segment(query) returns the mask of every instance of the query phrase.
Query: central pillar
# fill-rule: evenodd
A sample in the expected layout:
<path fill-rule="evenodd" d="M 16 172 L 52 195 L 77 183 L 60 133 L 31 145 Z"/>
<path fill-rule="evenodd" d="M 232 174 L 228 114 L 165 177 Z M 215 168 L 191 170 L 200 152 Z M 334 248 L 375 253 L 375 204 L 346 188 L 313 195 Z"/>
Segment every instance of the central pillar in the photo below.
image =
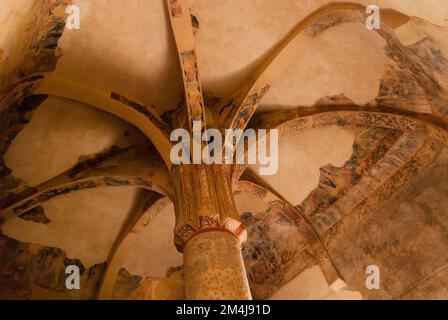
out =
<path fill-rule="evenodd" d="M 251 299 L 251 295 L 248 283 L 243 259 L 241 253 L 239 240 L 231 233 L 224 231 L 212 231 L 201 233 L 193 237 L 186 245 L 184 251 L 185 295 L 187 299 L 214 300 L 242 300 Z"/>
<path fill-rule="evenodd" d="M 175 200 L 176 223 L 175 230 L 175 244 L 178 250 L 184 254 L 185 298 L 189 300 L 207 299 L 212 300 L 240 300 L 251 299 L 250 291 L 241 251 L 241 244 L 246 240 L 246 230 L 240 220 L 234 201 L 229 165 L 180 165 L 173 168 L 172 174 L 176 191 Z"/>

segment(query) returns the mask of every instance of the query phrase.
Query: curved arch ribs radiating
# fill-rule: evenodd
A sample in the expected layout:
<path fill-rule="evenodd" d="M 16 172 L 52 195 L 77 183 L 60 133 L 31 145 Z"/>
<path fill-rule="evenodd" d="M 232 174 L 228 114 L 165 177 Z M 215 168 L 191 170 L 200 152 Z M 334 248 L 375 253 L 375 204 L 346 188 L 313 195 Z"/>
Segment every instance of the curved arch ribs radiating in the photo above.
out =
<path fill-rule="evenodd" d="M 255 117 L 252 122 L 252 127 L 256 128 L 273 129 L 279 129 L 279 138 L 285 138 L 304 129 L 335 126 L 344 127 L 374 127 L 398 130 L 410 133 L 423 135 L 436 142 L 448 147 L 448 126 L 437 117 L 427 114 L 423 114 L 383 108 L 384 109 L 349 105 L 333 106 L 325 106 L 309 108 L 299 108 L 292 110 L 266 113 Z M 237 182 L 248 166 L 245 164 L 236 164 L 233 170 L 233 181 Z M 256 146 L 252 145 L 245 151 L 247 152 Z"/>
<path fill-rule="evenodd" d="M 408 131 L 404 133 L 379 161 L 378 160 L 365 176 L 332 205 L 324 211 L 311 217 L 310 221 L 323 243 L 327 246 L 358 225 L 378 209 L 382 203 L 397 191 L 401 186 L 436 160 L 441 151 L 440 144 L 427 136 Z"/>
<path fill-rule="evenodd" d="M 102 153 L 91 156 L 80 162 L 75 166 L 39 185 L 29 188 L 6 199 L 2 199 L 3 208 L 0 208 L 0 217 L 7 219 L 11 217 L 20 215 L 35 207 L 60 196 L 79 191 L 101 187 L 130 186 L 154 191 L 171 198 L 172 194 L 170 178 L 167 168 L 162 164 L 160 160 L 153 165 L 154 159 L 149 150 L 143 146 L 131 146 L 127 148 L 113 148 L 107 153 Z"/>
<path fill-rule="evenodd" d="M 298 209 L 292 205 L 282 197 L 274 190 L 264 183 L 260 178 L 255 175 L 251 175 L 250 177 L 244 177 L 235 185 L 234 189 L 237 191 L 244 191 L 254 195 L 275 206 L 286 206 L 289 213 L 291 220 L 295 222 L 296 227 L 303 236 L 314 255 L 314 262 L 320 266 L 330 287 L 335 291 L 341 290 L 346 287 L 346 284 L 335 267 L 331 259 L 326 250 L 312 226 L 308 221 L 306 217 L 302 216 Z M 313 265 L 304 265 L 302 271 L 308 267 Z"/>
<path fill-rule="evenodd" d="M 309 15 L 298 24 L 259 67 L 243 87 L 230 98 L 215 106 L 213 110 L 219 119 L 217 124 L 221 129 L 232 128 L 244 129 L 252 117 L 260 103 L 274 81 L 284 74 L 295 57 L 299 56 L 306 48 L 301 45 L 303 38 L 308 36 L 307 31 L 310 26 L 322 19 L 336 13 L 346 14 L 350 13 L 354 14 L 341 22 L 362 21 L 365 14 L 365 6 L 352 3 L 332 3 L 322 7 Z M 57 78 L 50 72 L 28 76 L 9 88 L 9 96 L 15 96 L 21 87 L 28 87 L 27 94 L 44 94 L 71 99 L 82 102 L 115 115 L 139 128 L 154 144 L 169 169 L 171 169 L 170 150 L 172 145 L 169 139 L 172 127 L 163 121 L 155 109 L 141 104 L 117 92 L 105 92 L 98 89 L 94 89 L 72 82 L 68 79 Z M 166 0 L 171 24 L 178 53 L 185 93 L 185 98 L 190 130 L 194 120 L 201 121 L 203 131 L 206 127 L 206 108 L 204 103 L 194 42 L 194 33 L 190 9 L 186 0 Z M 382 22 L 384 26 L 394 29 L 407 22 L 409 17 L 391 9 L 382 9 Z M 8 101 L 7 97 L 2 93 L 3 101 Z"/>
<path fill-rule="evenodd" d="M 273 82 L 285 74 L 288 68 L 291 64 L 307 47 L 301 45 L 304 37 L 309 37 L 306 30 L 319 20 L 339 12 L 343 14 L 351 13 L 353 14 L 341 22 L 349 22 L 353 21 L 362 22 L 365 15 L 366 7 L 362 5 L 353 3 L 332 3 L 322 7 L 309 15 L 296 26 L 277 47 L 271 55 L 263 62 L 252 76 L 242 88 L 232 96 L 232 98 L 221 103 L 217 107 L 224 128 L 233 128 L 244 129 L 255 112 L 263 97 L 269 90 Z M 384 26 L 395 29 L 409 20 L 408 17 L 396 11 L 388 9 L 383 9 L 381 21 Z"/>
<path fill-rule="evenodd" d="M 145 232 L 145 229 L 156 216 L 163 210 L 172 203 L 168 198 L 163 197 L 150 204 L 144 203 L 137 212 L 132 219 L 130 219 L 120 235 L 117 238 L 110 252 L 106 272 L 103 278 L 99 293 L 98 298 L 104 300 L 108 300 L 113 298 L 113 293 L 119 271 L 132 247 L 142 236 Z"/>
<path fill-rule="evenodd" d="M 305 108 L 299 108 L 284 112 L 274 112 L 261 115 L 254 122 L 258 122 L 257 126 L 279 129 L 279 137 L 285 137 L 302 129 L 331 126 L 352 127 L 377 127 L 398 130 L 423 134 L 434 140 L 443 144 L 448 144 L 448 126 L 437 117 L 427 114 L 422 114 L 383 108 L 376 108 L 357 106 L 321 106 L 323 107 Z"/>
<path fill-rule="evenodd" d="M 269 202 L 279 200 L 285 203 L 289 208 L 289 212 L 294 212 L 297 217 L 297 223 L 302 234 L 306 235 L 309 244 L 312 245 L 321 267 L 329 283 L 335 288 L 341 288 L 344 283 L 326 250 L 329 245 L 358 225 L 371 214 L 377 210 L 382 202 L 396 192 L 409 179 L 432 163 L 440 155 L 441 146 L 448 146 L 448 132 L 444 129 L 424 121 L 418 121 L 414 118 L 408 118 L 401 115 L 360 111 L 334 111 L 325 113 L 317 113 L 306 116 L 295 116 L 293 111 L 288 117 L 288 112 L 282 113 L 283 117 L 265 119 L 273 120 L 270 125 L 279 129 L 283 137 L 289 136 L 303 129 L 324 126 L 357 126 L 366 127 L 366 120 L 370 126 L 404 131 L 401 136 L 382 158 L 377 161 L 373 166 L 360 180 L 323 212 L 311 215 L 304 215 L 267 184 L 263 179 L 249 169 L 241 173 L 239 180 L 234 182 L 235 190 L 243 190 L 258 196 Z"/>
<path fill-rule="evenodd" d="M 32 95 L 41 94 L 74 100 L 83 103 L 114 115 L 137 127 L 154 145 L 169 169 L 171 165 L 169 156 L 171 145 L 169 138 L 171 130 L 169 125 L 163 121 L 154 108 L 150 108 L 128 98 L 116 92 L 106 92 L 81 85 L 65 79 L 56 78 L 52 73 L 39 73 L 22 80 L 10 90 L 0 103 L 2 107 L 19 96 L 22 98 Z"/>
<path fill-rule="evenodd" d="M 12 197 L 0 213 L 0 217 L 19 215 L 36 206 L 55 197 L 74 191 L 97 187 L 127 185 L 153 190 L 167 197 L 156 201 L 148 210 L 140 210 L 127 225 L 111 251 L 107 270 L 100 293 L 100 298 L 111 298 L 118 271 L 130 247 L 139 237 L 150 220 L 168 204 L 172 194 L 169 171 L 172 165 L 170 159 L 171 143 L 169 137 L 172 129 L 155 110 L 117 92 L 111 92 L 87 87 L 69 80 L 56 77 L 50 72 L 27 76 L 0 93 L 0 109 L 15 99 L 37 94 L 42 94 L 75 100 L 115 115 L 140 129 L 153 144 L 166 165 L 151 166 L 145 157 L 135 156 L 112 158 L 93 167 L 88 165 L 74 167 L 42 184 L 29 189 Z M 306 49 L 301 43 L 310 27 L 319 20 L 339 12 L 347 18 L 344 22 L 353 21 L 364 22 L 365 6 L 351 3 L 333 3 L 322 7 L 308 16 L 295 27 L 240 89 L 232 97 L 212 108 L 218 120 L 218 127 L 222 129 L 232 128 L 244 130 L 251 120 L 254 128 L 279 129 L 280 137 L 285 137 L 302 129 L 329 126 L 357 127 L 372 126 L 405 131 L 407 139 L 420 135 L 448 146 L 448 135 L 446 123 L 433 116 L 407 112 L 358 106 L 332 106 L 271 113 L 253 117 L 263 98 L 274 82 L 284 74 L 292 61 Z M 199 74 L 190 9 L 185 0 L 166 0 L 172 29 L 178 52 L 185 93 L 185 99 L 190 131 L 193 120 L 201 121 L 203 131 L 206 127 L 206 112 Z M 308 239 L 330 284 L 337 284 L 340 278 L 318 237 L 332 229 L 326 223 L 334 214 L 333 210 L 312 222 L 301 216 L 296 208 L 288 204 L 297 215 L 298 227 Z M 233 178 L 236 188 L 263 193 L 278 199 L 275 191 L 264 188 L 257 183 L 245 181 L 236 184 L 247 166 L 235 165 Z M 408 17 L 395 10 L 382 10 L 382 23 L 392 30 L 409 21 Z M 397 157 L 393 148 L 388 155 L 391 162 Z M 132 148 L 123 153 L 139 152 Z M 409 142 L 403 139 L 402 144 Z"/>

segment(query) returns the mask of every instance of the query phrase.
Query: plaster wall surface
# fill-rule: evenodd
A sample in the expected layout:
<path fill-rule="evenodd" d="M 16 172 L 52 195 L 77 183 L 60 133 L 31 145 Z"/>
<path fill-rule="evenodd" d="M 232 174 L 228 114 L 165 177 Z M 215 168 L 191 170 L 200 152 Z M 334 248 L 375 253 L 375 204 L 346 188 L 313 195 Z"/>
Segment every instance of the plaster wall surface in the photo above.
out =
<path fill-rule="evenodd" d="M 105 262 L 112 247 L 113 243 L 125 221 L 132 212 L 133 204 L 138 196 L 138 189 L 130 187 L 109 187 L 71 193 L 49 201 L 43 205 L 46 215 L 51 221 L 48 225 L 36 223 L 15 218 L 9 219 L 3 224 L 1 229 L 3 233 L 12 238 L 27 243 L 33 243 L 51 247 L 62 248 L 67 254 L 68 258 L 80 260 L 87 268 L 95 264 Z"/>
<path fill-rule="evenodd" d="M 348 160 L 352 154 L 354 137 L 352 133 L 346 130 L 336 127 L 329 127 L 327 128 L 306 129 L 279 140 L 278 156 L 279 164 L 278 172 L 274 175 L 270 176 L 263 176 L 263 179 L 276 190 L 294 206 L 299 205 L 307 196 L 312 190 L 318 186 L 320 174 L 320 168 L 328 164 L 332 164 L 337 167 L 343 166 L 346 160 Z M 258 165 L 250 165 L 254 172 L 258 172 Z"/>
<path fill-rule="evenodd" d="M 12 174 L 26 183 L 30 186 L 34 186 L 47 180 L 74 166 L 81 156 L 89 156 L 109 148 L 114 145 L 125 147 L 142 139 L 140 131 L 116 117 L 81 103 L 70 100 L 53 97 L 49 97 L 36 111 L 30 122 L 16 137 L 5 155 L 6 164 L 12 169 Z"/>
<path fill-rule="evenodd" d="M 114 91 L 149 107 L 154 104 L 160 113 L 174 109 L 181 98 L 182 86 L 176 52 L 163 0 L 73 0 L 81 9 L 81 30 L 64 30 L 58 44 L 60 57 L 49 79 L 76 84 L 108 96 Z M 434 167 L 382 208 L 369 222 L 330 249 L 346 278 L 367 298 L 388 297 L 446 297 L 446 292 L 438 283 L 447 283 L 446 274 L 446 193 L 444 186 L 447 156 L 446 151 Z M 191 11 L 200 23 L 196 37 L 196 47 L 204 90 L 220 97 L 228 96 L 243 84 L 260 63 L 295 25 L 308 14 L 331 0 L 226 0 L 195 0 Z M 375 100 L 384 73 L 396 64 L 385 55 L 385 41 L 375 32 L 366 30 L 362 24 L 349 23 L 334 27 L 316 38 L 303 37 L 303 48 L 285 75 L 274 83 L 258 112 L 313 104 L 322 97 L 342 94 L 360 104 Z M 115 145 L 126 146 L 145 139 L 138 130 L 113 116 L 77 102 L 50 96 L 35 112 L 30 121 L 12 142 L 4 158 L 13 175 L 29 187 L 39 184 L 75 165 L 81 156 L 94 154 Z M 5 235 L 23 242 L 60 248 L 66 252 L 68 258 L 79 259 L 87 267 L 105 261 L 116 237 L 142 193 L 131 187 L 116 187 L 72 193 L 52 200 L 42 205 L 50 224 L 41 224 L 14 218 L 1 225 Z M 294 206 L 299 205 L 319 184 L 320 168 L 330 165 L 340 167 L 352 156 L 354 135 L 349 131 L 335 127 L 304 130 L 280 141 L 279 155 L 280 165 L 277 175 L 262 177 Z M 168 268 L 181 264 L 181 255 L 175 251 L 173 244 L 174 213 L 171 206 L 154 219 L 124 265 L 130 272 L 139 276 L 164 277 Z M 23 28 L 36 19 L 30 11 L 33 0 L 2 0 L 0 4 L 0 71 L 16 62 L 20 43 L 25 42 Z M 318 266 L 305 271 L 283 287 L 272 297 L 303 298 L 360 298 L 359 293 L 349 292 L 331 293 Z M 396 9 L 438 25 L 448 25 L 448 0 L 377 0 L 375 4 Z M 372 261 L 384 266 L 386 282 L 382 291 L 375 294 L 363 291 L 364 271 L 357 270 Z M 270 207 L 250 195 L 239 194 L 237 200 L 240 212 L 265 213 Z M 445 31 L 429 24 L 418 24 L 421 32 L 426 32 L 435 40 L 443 56 L 448 56 L 448 47 Z M 33 297 L 51 296 L 56 293 L 34 284 Z M 433 75 L 443 88 L 448 88 L 447 76 L 435 71 Z M 372 4 L 370 0 L 358 0 L 357 3 Z M 102 271 L 97 267 L 98 280 Z M 344 254 L 353 249 L 353 255 Z"/>
<path fill-rule="evenodd" d="M 65 30 L 59 42 L 62 55 L 52 78 L 80 84 L 105 93 L 118 92 L 146 105 L 154 104 L 161 112 L 175 108 L 180 98 L 182 84 L 179 77 L 177 57 L 163 0 L 132 0 L 124 2 L 116 0 L 99 0 L 94 2 L 86 0 L 75 0 L 81 11 L 81 30 Z M 245 1 L 195 0 L 191 11 L 201 23 L 196 38 L 199 66 L 204 90 L 221 97 L 230 95 L 248 78 L 262 60 L 296 24 L 308 14 L 331 1 L 319 0 L 308 1 L 292 0 L 275 1 L 269 0 Z M 364 103 L 374 98 L 378 87 L 378 81 L 391 61 L 383 54 L 384 41 L 373 31 L 369 31 L 361 24 L 350 23 L 336 27 L 315 39 L 304 38 L 303 49 L 289 71 L 271 91 L 260 111 L 270 110 L 269 106 L 311 105 L 323 95 L 344 93 L 357 103 Z M 447 25 L 448 3 L 444 0 L 419 1 L 415 0 L 401 1 L 384 0 L 374 3 L 381 7 L 399 10 L 408 15 L 420 17 L 438 25 Z M 3 16 L 5 33 L 11 39 L 16 38 L 14 26 L 24 14 L 31 0 L 8 1 L 1 4 L 8 8 Z M 372 1 L 354 1 L 368 6 Z"/>
<path fill-rule="evenodd" d="M 446 289 L 447 277 L 446 269 L 448 261 L 447 240 L 446 236 L 448 224 L 447 215 L 448 210 L 447 189 L 446 178 L 447 180 L 448 151 L 445 149 L 436 162 L 419 175 L 410 181 L 395 195 L 386 202 L 373 214 L 371 218 L 330 246 L 329 252 L 342 275 L 353 288 L 360 291 L 365 298 L 372 299 L 446 299 L 447 295 Z M 380 269 L 380 290 L 367 290 L 364 285 L 366 277 L 365 268 L 369 265 L 377 265 Z"/>

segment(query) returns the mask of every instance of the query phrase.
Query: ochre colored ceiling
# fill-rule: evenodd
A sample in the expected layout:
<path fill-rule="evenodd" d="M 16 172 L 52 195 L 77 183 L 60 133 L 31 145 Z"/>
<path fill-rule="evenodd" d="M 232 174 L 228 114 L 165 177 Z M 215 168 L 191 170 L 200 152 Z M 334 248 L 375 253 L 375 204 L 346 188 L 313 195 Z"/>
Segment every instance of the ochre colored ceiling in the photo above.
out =
<path fill-rule="evenodd" d="M 394 37 L 369 30 L 357 21 L 334 25 L 317 36 L 300 35 L 301 46 L 286 72 L 273 84 L 258 108 L 250 125 L 278 125 L 284 120 L 308 117 L 304 124 L 286 126 L 279 142 L 279 170 L 277 175 L 259 178 L 255 166 L 249 166 L 242 178 L 244 186 L 235 183 L 236 205 L 250 236 L 242 251 L 254 298 L 373 298 L 428 297 L 430 290 L 414 288 L 434 285 L 433 272 L 444 266 L 441 260 L 433 264 L 421 264 L 423 271 L 410 268 L 429 251 L 448 257 L 442 247 L 445 231 L 444 218 L 437 217 L 437 233 L 427 221 L 435 211 L 427 206 L 436 199 L 442 208 L 448 208 L 446 188 L 439 182 L 429 191 L 427 175 L 440 182 L 444 176 L 433 171 L 446 164 L 445 136 L 429 129 L 417 131 L 395 124 L 393 117 L 352 125 L 345 113 L 319 118 L 321 111 L 395 110 L 446 129 L 448 80 L 448 0 L 377 0 L 379 7 L 393 9 L 413 18 Z M 52 94 L 19 102 L 12 113 L 6 105 L 1 111 L 2 162 L 1 191 L 2 209 L 52 186 L 52 193 L 29 212 L 7 219 L 1 226 L 0 248 L 10 257 L 26 252 L 24 259 L 0 265 L 0 298 L 96 298 L 109 261 L 119 273 L 114 298 L 127 298 L 145 277 L 158 278 L 165 286 L 177 285 L 177 275 L 181 274 L 182 255 L 176 251 L 173 241 L 175 214 L 171 203 L 154 208 L 158 192 L 169 199 L 173 192 L 155 140 L 150 142 L 140 124 L 92 103 L 102 99 L 84 99 L 74 91 L 108 97 L 114 93 L 169 118 L 169 111 L 183 106 L 182 76 L 164 0 L 46 0 L 42 8 L 35 0 L 2 0 L 0 6 L 0 102 L 6 96 L 9 87 L 30 70 L 44 75 L 34 94 Z M 259 66 L 303 18 L 331 1 L 319 0 L 190 0 L 192 13 L 199 22 L 195 43 L 204 94 L 211 101 L 225 101 L 251 78 Z M 327 282 L 325 272 L 293 218 L 302 214 L 319 236 L 337 268 L 348 282 L 348 290 L 335 294 Z M 62 16 L 64 4 L 77 4 L 81 12 L 81 30 L 65 30 L 42 58 L 26 45 L 48 41 L 44 36 L 52 26 L 45 5 L 54 9 L 53 16 Z M 399 284 L 375 296 L 361 287 L 364 263 L 385 261 L 391 257 L 402 257 L 403 276 L 395 275 L 392 265 L 388 264 L 386 277 Z M 63 291 L 60 282 L 48 283 L 44 276 L 59 274 L 61 264 L 75 260 L 93 275 L 82 278 L 88 289 L 78 295 Z M 419 236 L 415 253 L 394 233 L 413 224 L 393 212 L 401 212 L 429 232 Z M 119 246 L 136 211 L 151 212 L 141 229 L 137 240 L 127 247 Z M 140 163 L 149 163 L 144 173 L 159 189 L 137 178 Z M 408 190 L 425 195 L 415 201 L 402 193 Z M 93 182 L 87 179 L 92 170 L 102 178 Z M 2 285 L 3 275 L 9 275 L 16 281 Z M 381 230 L 380 217 L 391 223 L 387 229 Z M 15 266 L 24 267 L 26 275 L 14 273 Z M 38 273 L 36 264 L 41 262 L 46 272 Z M 84 179 L 90 184 L 87 190 L 81 190 Z M 332 226 L 321 226 L 329 218 Z M 441 245 L 430 246 L 431 238 Z M 369 5 L 369 0 L 352 2 Z M 439 297 L 447 298 L 438 287 Z M 108 174 L 114 171 L 115 181 Z M 441 282 L 448 280 L 442 273 Z"/>

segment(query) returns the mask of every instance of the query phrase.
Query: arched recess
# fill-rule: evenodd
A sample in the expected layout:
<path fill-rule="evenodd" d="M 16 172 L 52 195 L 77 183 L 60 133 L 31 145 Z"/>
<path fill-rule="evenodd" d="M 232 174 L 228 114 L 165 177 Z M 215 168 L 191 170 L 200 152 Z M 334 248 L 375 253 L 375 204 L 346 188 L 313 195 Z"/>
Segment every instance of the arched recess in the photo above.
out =
<path fill-rule="evenodd" d="M 131 248 L 144 233 L 146 228 L 156 216 L 168 206 L 172 202 L 168 198 L 162 197 L 154 202 L 149 208 L 142 207 L 139 213 L 135 215 L 135 218 L 130 221 L 120 236 L 116 240 L 110 253 L 107 265 L 107 269 L 104 275 L 101 286 L 98 293 L 98 298 L 102 300 L 108 300 L 112 298 L 113 293 L 119 270 L 123 264 Z"/>
<path fill-rule="evenodd" d="M 168 168 L 171 168 L 171 162 L 169 156 L 171 148 L 171 143 L 169 140 L 171 129 L 169 125 L 163 121 L 154 108 L 147 107 L 116 92 L 107 92 L 86 87 L 69 81 L 70 80 L 56 78 L 50 73 L 40 73 L 29 77 L 10 87 L 8 93 L 4 93 L 3 99 L 0 102 L 0 110 L 2 110 L 14 101 L 33 95 L 41 94 L 74 100 L 88 105 L 112 114 L 137 127 L 154 145 Z"/>
<path fill-rule="evenodd" d="M 336 241 L 343 234 L 358 225 L 386 199 L 398 189 L 412 176 L 430 164 L 439 154 L 441 145 L 447 146 L 447 141 L 439 138 L 446 137 L 446 131 L 441 129 L 440 133 L 421 134 L 421 130 L 403 130 L 404 134 L 400 138 L 358 183 L 352 187 L 332 205 L 321 213 L 303 217 L 307 227 L 311 229 L 325 253 L 329 243 Z M 235 182 L 235 188 L 239 188 L 270 201 L 275 198 L 277 193 L 259 177 L 255 174 L 249 174 L 247 170 L 239 182 Z M 291 134 L 304 123 L 297 124 L 285 121 L 279 123 L 291 125 L 283 133 L 283 137 Z M 392 120 L 385 125 L 379 126 L 385 128 L 403 128 L 399 126 Z M 320 123 L 316 121 L 317 127 L 324 124 L 335 125 L 334 121 Z M 336 117 L 331 120 L 338 122 L 341 118 Z M 357 122 L 350 122 L 351 126 Z M 298 209 L 296 214 L 301 215 Z M 310 128 L 314 126 L 309 122 Z M 432 130 L 425 130 L 426 133 Z"/>
<path fill-rule="evenodd" d="M 313 32 L 313 25 L 317 24 L 315 32 L 312 36 L 317 36 L 324 30 L 341 23 L 352 22 L 364 22 L 366 7 L 360 4 L 344 2 L 339 3 L 331 3 L 323 6 L 315 11 L 299 22 L 296 26 L 277 47 L 274 51 L 259 67 L 250 78 L 231 98 L 224 101 L 216 106 L 217 112 L 220 115 L 223 128 L 236 128 L 244 130 L 260 103 L 263 97 L 269 90 L 273 82 L 284 74 L 289 66 L 296 59 L 293 59 L 307 48 L 301 45 L 303 37 Z M 410 17 L 392 9 L 381 9 L 381 21 L 382 25 L 393 30 L 408 22 Z M 324 18 L 329 18 L 325 23 L 319 24 Z M 339 19 L 332 19 L 336 14 L 340 14 Z"/>
<path fill-rule="evenodd" d="M 354 106 L 324 106 L 326 107 L 306 108 L 297 108 L 296 110 L 266 113 L 254 118 L 250 124 L 252 128 L 269 129 L 278 129 L 279 139 L 284 138 L 297 132 L 303 129 L 334 126 L 345 127 L 375 127 L 399 130 L 411 133 L 421 134 L 448 147 L 448 126 L 442 121 L 434 116 L 423 114 L 386 109 Z M 235 164 L 233 171 L 233 181 L 237 182 L 248 166 L 245 164 Z M 256 146 L 252 145 L 246 149 L 246 153 Z"/>
<path fill-rule="evenodd" d="M 375 163 L 372 167 L 355 185 L 350 188 L 330 206 L 321 212 L 309 216 L 309 220 L 319 237 L 327 248 L 338 239 L 352 230 L 362 222 L 368 220 L 372 213 L 379 209 L 382 204 L 399 190 L 409 180 L 421 172 L 437 159 L 442 149 L 441 144 L 425 135 L 409 132 L 404 132 L 384 156 Z"/>
<path fill-rule="evenodd" d="M 397 130 L 404 132 L 401 137 L 358 183 L 354 186 L 336 202 L 322 213 L 307 218 L 309 224 L 325 245 L 333 241 L 346 231 L 355 226 L 372 211 L 379 206 L 382 200 L 386 199 L 412 176 L 430 164 L 437 156 L 442 147 L 448 147 L 448 131 L 445 124 L 434 116 L 387 110 L 371 111 L 373 109 L 350 106 L 337 106 L 333 107 L 311 108 L 301 108 L 291 111 L 271 113 L 259 116 L 253 123 L 255 127 L 275 128 L 279 130 L 279 137 L 284 138 L 306 128 L 316 128 L 329 126 L 352 127 L 373 127 Z M 248 165 L 238 165 L 234 174 L 234 182 L 238 185 L 237 178 L 246 179 L 242 174 Z"/>
<path fill-rule="evenodd" d="M 234 187 L 234 192 L 239 192 L 243 191 L 254 195 L 260 198 L 271 206 L 282 208 L 287 212 L 289 219 L 294 222 L 298 230 L 305 240 L 310 251 L 314 253 L 314 263 L 320 265 L 327 281 L 330 286 L 335 292 L 347 286 L 345 282 L 339 274 L 319 238 L 305 217 L 303 217 L 297 209 L 286 201 L 264 187 L 253 181 L 241 180 Z M 303 266 L 304 269 L 311 266 Z"/>
<path fill-rule="evenodd" d="M 170 177 L 167 168 L 162 164 L 152 164 L 153 160 L 150 153 L 144 148 L 137 146 L 132 146 L 125 149 L 116 151 L 116 154 L 111 155 L 99 154 L 80 162 L 70 169 L 43 183 L 13 195 L 6 199 L 2 199 L 2 203 L 3 207 L 0 213 L 1 217 L 6 219 L 13 216 L 22 214 L 27 211 L 45 202 L 60 196 L 73 192 L 100 187 L 127 186 L 133 186 L 154 191 L 170 198 L 172 197 L 172 187 L 170 181 Z"/>
<path fill-rule="evenodd" d="M 59 59 L 64 54 L 60 46 L 60 40 L 66 30 L 65 26 L 67 17 L 66 8 L 74 1 L 53 1 L 47 0 L 45 1 L 33 1 L 28 4 L 28 10 L 16 27 L 17 35 L 17 40 L 11 43 L 10 57 L 8 61 L 0 66 L 0 111 L 5 110 L 10 104 L 35 94 L 41 94 L 71 99 L 81 102 L 113 114 L 137 127 L 147 136 L 156 147 L 168 167 L 170 167 L 169 154 L 170 147 L 169 136 L 171 130 L 152 106 L 146 106 L 132 100 L 132 97 L 125 97 L 118 92 L 109 92 L 106 85 L 99 83 L 92 87 L 72 81 L 68 78 L 59 78 L 52 72 L 56 70 Z"/>
<path fill-rule="evenodd" d="M 353 106 L 328 106 L 330 107 L 305 108 L 301 108 L 291 111 L 263 114 L 255 122 L 258 126 L 270 129 L 274 128 L 279 130 L 279 137 L 285 137 L 298 131 L 305 128 L 313 128 L 329 126 L 354 127 L 377 127 L 398 130 L 423 134 L 443 144 L 448 144 L 448 126 L 438 118 L 430 115 L 387 109 Z"/>

